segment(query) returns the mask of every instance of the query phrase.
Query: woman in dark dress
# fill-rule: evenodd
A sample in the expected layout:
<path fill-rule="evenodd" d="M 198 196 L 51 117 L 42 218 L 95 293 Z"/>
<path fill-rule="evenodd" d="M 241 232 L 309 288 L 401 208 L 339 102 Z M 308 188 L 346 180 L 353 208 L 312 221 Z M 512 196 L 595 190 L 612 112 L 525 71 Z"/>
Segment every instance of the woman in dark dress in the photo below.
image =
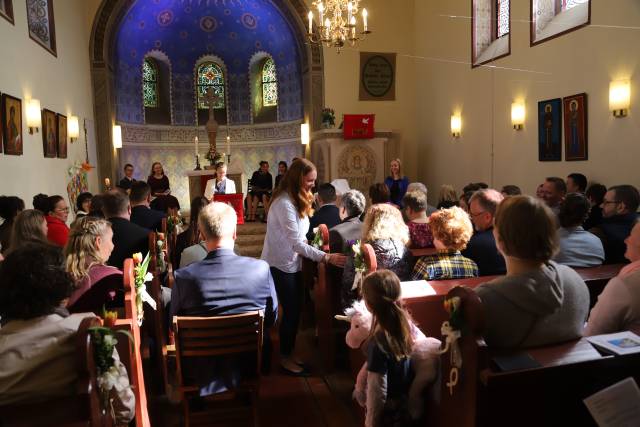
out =
<path fill-rule="evenodd" d="M 151 173 L 148 178 L 148 183 L 151 188 L 151 192 L 154 197 L 169 195 L 170 193 L 170 185 L 168 177 L 164 173 L 163 168 L 160 162 L 154 162 L 151 169 Z"/>
<path fill-rule="evenodd" d="M 401 163 L 400 159 L 393 159 L 390 164 L 390 176 L 387 177 L 384 182 L 389 189 L 390 195 L 390 201 L 397 206 L 401 208 L 402 206 L 402 200 L 407 190 L 409 183 L 408 177 L 401 175 Z"/>
<path fill-rule="evenodd" d="M 287 163 L 284 161 L 280 161 L 278 164 L 278 174 L 275 179 L 275 184 L 274 189 L 278 187 L 279 183 L 286 173 L 288 169 Z"/>
<path fill-rule="evenodd" d="M 273 180 L 272 176 L 269 172 L 269 163 L 265 161 L 261 161 L 259 170 L 254 172 L 251 179 L 251 190 L 248 197 L 249 212 L 248 217 L 248 222 L 255 221 L 256 211 L 260 202 L 263 202 L 264 212 L 263 222 L 267 222 L 267 217 L 273 184 Z"/>

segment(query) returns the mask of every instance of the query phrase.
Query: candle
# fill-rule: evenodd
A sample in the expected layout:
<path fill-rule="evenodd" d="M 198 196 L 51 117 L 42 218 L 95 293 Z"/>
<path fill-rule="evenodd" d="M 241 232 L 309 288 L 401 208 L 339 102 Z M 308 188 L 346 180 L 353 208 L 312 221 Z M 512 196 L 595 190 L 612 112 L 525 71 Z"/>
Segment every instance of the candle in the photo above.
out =
<path fill-rule="evenodd" d="M 330 33 L 330 21 L 327 17 L 325 20 L 325 35 L 326 39 L 329 39 Z"/>
<path fill-rule="evenodd" d="M 368 13 L 365 7 L 362 12 L 363 20 L 364 32 L 367 32 L 367 21 Z"/>
<path fill-rule="evenodd" d="M 110 189 L 110 180 L 109 178 L 105 178 L 104 183 L 105 183 L 105 187 L 108 189 Z"/>
<path fill-rule="evenodd" d="M 348 22 L 351 22 L 352 10 L 352 4 L 350 1 L 348 4 Z"/>
<path fill-rule="evenodd" d="M 321 3 L 318 5 L 319 17 L 319 21 L 321 24 L 322 26 L 323 18 L 324 7 L 323 3 Z"/>
<path fill-rule="evenodd" d="M 199 142 L 198 140 L 198 136 L 196 135 L 194 139 L 195 150 L 195 154 L 197 157 L 199 153 L 198 146 Z"/>
<path fill-rule="evenodd" d="M 308 16 L 308 33 L 311 34 L 312 34 L 313 15 L 313 12 L 311 11 L 309 11 Z"/>
<path fill-rule="evenodd" d="M 355 16 L 352 16 L 350 21 L 351 31 L 351 37 L 354 41 L 356 38 L 356 20 Z"/>
<path fill-rule="evenodd" d="M 230 149 L 230 137 L 228 134 L 226 138 L 227 146 L 227 155 L 230 155 L 231 154 Z"/>

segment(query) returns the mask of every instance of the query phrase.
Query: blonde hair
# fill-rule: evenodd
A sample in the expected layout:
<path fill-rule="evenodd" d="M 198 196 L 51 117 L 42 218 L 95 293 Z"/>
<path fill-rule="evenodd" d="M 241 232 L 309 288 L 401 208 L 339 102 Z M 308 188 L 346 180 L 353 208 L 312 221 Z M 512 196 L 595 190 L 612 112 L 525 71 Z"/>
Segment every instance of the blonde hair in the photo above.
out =
<path fill-rule="evenodd" d="M 402 163 L 400 159 L 398 158 L 394 158 L 396 159 L 391 160 L 390 164 L 394 162 L 398 163 L 398 175 L 401 176 L 402 176 Z"/>
<path fill-rule="evenodd" d="M 408 228 L 404 222 L 400 210 L 389 204 L 375 204 L 370 207 L 366 214 L 362 234 L 364 242 L 369 242 L 381 239 L 389 239 L 400 242 L 405 245 L 409 242 L 409 233 Z"/>
<path fill-rule="evenodd" d="M 441 202 L 446 201 L 455 202 L 459 201 L 455 190 L 453 186 L 448 184 L 443 184 L 440 189 L 439 200 Z"/>
<path fill-rule="evenodd" d="M 111 224 L 106 220 L 90 216 L 86 216 L 78 219 L 72 225 L 67 243 L 64 249 L 66 271 L 71 275 L 76 283 L 88 275 L 88 272 L 92 266 L 104 264 L 107 260 L 101 257 L 97 243 L 97 238 L 105 235 Z"/>
<path fill-rule="evenodd" d="M 389 353 L 398 361 L 410 356 L 413 345 L 413 341 L 411 333 L 411 317 L 402 305 L 401 296 L 401 287 L 399 278 L 391 271 L 382 269 L 368 275 L 364 280 L 362 289 L 365 302 L 372 312 L 372 321 L 371 336 L 375 341 L 385 352 Z"/>
<path fill-rule="evenodd" d="M 198 223 L 201 231 L 207 239 L 218 239 L 229 236 L 235 229 L 237 221 L 236 211 L 225 203 L 217 202 L 212 202 L 202 208 L 198 218 Z"/>
<path fill-rule="evenodd" d="M 434 212 L 429 218 L 429 224 L 435 239 L 441 241 L 446 248 L 458 251 L 465 249 L 473 233 L 473 227 L 467 213 L 461 208 L 457 207 L 453 207 L 448 209 L 444 209 Z"/>

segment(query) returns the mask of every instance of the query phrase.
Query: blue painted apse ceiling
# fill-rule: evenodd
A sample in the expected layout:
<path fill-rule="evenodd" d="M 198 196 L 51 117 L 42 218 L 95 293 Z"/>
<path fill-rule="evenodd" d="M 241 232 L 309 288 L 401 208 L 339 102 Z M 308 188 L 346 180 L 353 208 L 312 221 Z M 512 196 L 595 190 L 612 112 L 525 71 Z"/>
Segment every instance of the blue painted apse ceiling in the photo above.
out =
<path fill-rule="evenodd" d="M 251 58 L 258 52 L 265 52 L 272 56 L 276 65 L 278 80 L 278 121 L 298 120 L 303 117 L 300 62 L 295 33 L 276 6 L 270 0 L 137 0 L 124 17 L 117 35 L 115 52 L 117 121 L 128 123 L 144 123 L 144 110 L 142 96 L 142 62 L 149 52 L 161 52 L 159 56 L 168 58 L 171 76 L 171 101 L 172 123 L 176 125 L 195 125 L 195 104 L 194 73 L 196 64 L 204 55 L 211 55 L 222 59 L 227 72 L 227 113 L 230 124 L 247 124 L 251 122 L 250 65 Z"/>

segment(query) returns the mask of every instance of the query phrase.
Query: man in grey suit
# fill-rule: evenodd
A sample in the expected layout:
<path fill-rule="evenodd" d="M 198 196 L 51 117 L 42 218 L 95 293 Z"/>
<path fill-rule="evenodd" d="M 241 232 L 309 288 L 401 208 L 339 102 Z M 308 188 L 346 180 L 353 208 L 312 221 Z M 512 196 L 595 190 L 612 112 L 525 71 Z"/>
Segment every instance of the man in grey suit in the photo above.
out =
<path fill-rule="evenodd" d="M 339 204 L 339 214 L 342 222 L 329 230 L 329 236 L 330 252 L 348 254 L 350 250 L 349 242 L 361 239 L 362 233 L 362 222 L 359 217 L 364 211 L 366 203 L 364 195 L 359 190 L 349 190 L 343 194 Z"/>

